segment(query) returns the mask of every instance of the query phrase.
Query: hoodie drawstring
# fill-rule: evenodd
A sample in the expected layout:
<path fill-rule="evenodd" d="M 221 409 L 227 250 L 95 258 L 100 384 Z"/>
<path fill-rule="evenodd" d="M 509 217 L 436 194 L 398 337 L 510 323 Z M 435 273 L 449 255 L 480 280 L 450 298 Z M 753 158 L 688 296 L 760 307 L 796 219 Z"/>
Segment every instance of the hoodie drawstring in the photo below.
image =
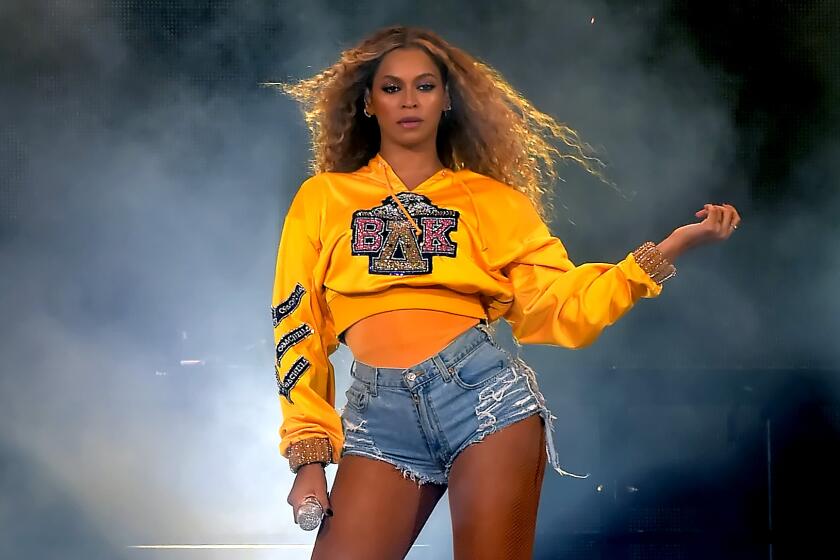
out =
<path fill-rule="evenodd" d="M 391 183 L 388 175 L 387 170 L 383 169 L 387 183 L 391 196 L 396 202 L 398 206 L 401 210 L 405 216 L 414 228 L 419 238 L 422 231 L 415 221 L 407 211 L 402 203 L 397 196 L 395 191 Z M 381 161 L 379 166 L 384 168 L 384 165 Z"/>
<path fill-rule="evenodd" d="M 444 176 L 450 175 L 453 185 L 456 181 L 464 189 L 469 198 L 476 221 L 476 232 L 481 244 L 481 252 L 487 251 L 487 246 L 484 238 L 481 234 L 480 214 L 474 199 L 474 195 L 467 185 L 458 177 L 456 173 L 448 169 L 443 169 Z M 383 161 L 378 161 L 379 165 L 383 172 L 391 195 L 402 212 L 414 228 L 419 238 L 422 232 L 416 222 L 408 212 L 398 197 L 390 180 L 386 165 Z"/>

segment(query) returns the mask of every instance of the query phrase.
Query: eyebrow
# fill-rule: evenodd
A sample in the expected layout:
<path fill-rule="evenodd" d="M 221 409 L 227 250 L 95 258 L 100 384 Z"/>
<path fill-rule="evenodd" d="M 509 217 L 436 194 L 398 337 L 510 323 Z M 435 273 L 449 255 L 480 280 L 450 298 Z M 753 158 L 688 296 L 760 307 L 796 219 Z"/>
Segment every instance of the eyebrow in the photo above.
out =
<path fill-rule="evenodd" d="M 419 75 L 414 79 L 416 80 L 425 77 L 429 77 L 436 78 L 438 77 L 434 74 L 430 72 L 426 72 Z M 386 79 L 390 78 L 391 79 L 397 81 L 402 81 L 402 79 L 396 76 L 390 75 L 384 75 L 383 78 Z"/>

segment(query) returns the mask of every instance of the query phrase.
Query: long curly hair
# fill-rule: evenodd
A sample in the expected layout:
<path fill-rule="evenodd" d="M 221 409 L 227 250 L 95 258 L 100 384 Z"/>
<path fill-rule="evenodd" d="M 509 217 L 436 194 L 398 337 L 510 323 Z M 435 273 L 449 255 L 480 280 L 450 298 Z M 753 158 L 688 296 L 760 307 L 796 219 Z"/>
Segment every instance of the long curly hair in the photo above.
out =
<path fill-rule="evenodd" d="M 405 26 L 389 26 L 375 31 L 356 45 L 342 52 L 338 61 L 316 75 L 293 83 L 263 82 L 264 86 L 275 87 L 299 102 L 311 135 L 312 158 L 309 163 L 313 172 L 351 172 L 366 164 L 379 151 L 380 135 L 377 121 L 363 116 L 365 88 L 372 88 L 373 78 L 382 59 L 389 52 L 398 48 L 420 48 L 430 56 L 440 70 L 443 82 L 449 89 L 451 108 L 439 123 L 436 142 L 439 160 L 452 170 L 467 169 L 490 177 L 520 191 L 528 197 L 544 219 L 551 213 L 547 184 L 558 178 L 556 162 L 566 159 L 574 160 L 602 181 L 608 182 L 600 171 L 604 166 L 590 145 L 582 141 L 576 131 L 538 110 L 506 81 L 495 69 L 446 41 L 430 30 Z"/>

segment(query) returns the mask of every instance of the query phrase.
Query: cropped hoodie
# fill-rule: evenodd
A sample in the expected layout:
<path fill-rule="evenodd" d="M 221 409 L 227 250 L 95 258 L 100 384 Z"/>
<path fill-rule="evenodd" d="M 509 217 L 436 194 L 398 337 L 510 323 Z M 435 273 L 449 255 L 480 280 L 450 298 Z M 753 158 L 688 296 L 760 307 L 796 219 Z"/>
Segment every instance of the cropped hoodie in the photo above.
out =
<path fill-rule="evenodd" d="M 658 297 L 662 288 L 637 248 L 617 264 L 599 263 L 573 264 L 560 240 L 553 236 L 526 195 L 501 182 L 473 171 L 443 169 L 409 191 L 380 153 L 354 172 L 323 172 L 310 177 L 300 185 L 287 211 L 279 244 L 271 307 L 275 348 L 275 368 L 282 417 L 279 448 L 293 470 L 309 462 L 338 462 L 343 442 L 342 424 L 335 406 L 335 378 L 329 355 L 336 350 L 345 330 L 357 321 L 380 312 L 405 308 L 439 310 L 477 318 L 489 323 L 504 317 L 520 344 L 549 344 L 572 348 L 587 346 L 642 298 Z"/>

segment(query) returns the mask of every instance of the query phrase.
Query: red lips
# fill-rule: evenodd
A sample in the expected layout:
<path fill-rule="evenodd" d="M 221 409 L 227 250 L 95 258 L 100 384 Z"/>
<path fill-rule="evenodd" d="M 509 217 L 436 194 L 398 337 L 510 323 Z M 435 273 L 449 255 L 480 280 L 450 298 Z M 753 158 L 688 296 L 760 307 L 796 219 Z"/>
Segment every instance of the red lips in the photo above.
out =
<path fill-rule="evenodd" d="M 398 121 L 398 123 L 413 122 L 420 122 L 424 119 L 422 119 L 418 117 L 404 117 Z"/>

